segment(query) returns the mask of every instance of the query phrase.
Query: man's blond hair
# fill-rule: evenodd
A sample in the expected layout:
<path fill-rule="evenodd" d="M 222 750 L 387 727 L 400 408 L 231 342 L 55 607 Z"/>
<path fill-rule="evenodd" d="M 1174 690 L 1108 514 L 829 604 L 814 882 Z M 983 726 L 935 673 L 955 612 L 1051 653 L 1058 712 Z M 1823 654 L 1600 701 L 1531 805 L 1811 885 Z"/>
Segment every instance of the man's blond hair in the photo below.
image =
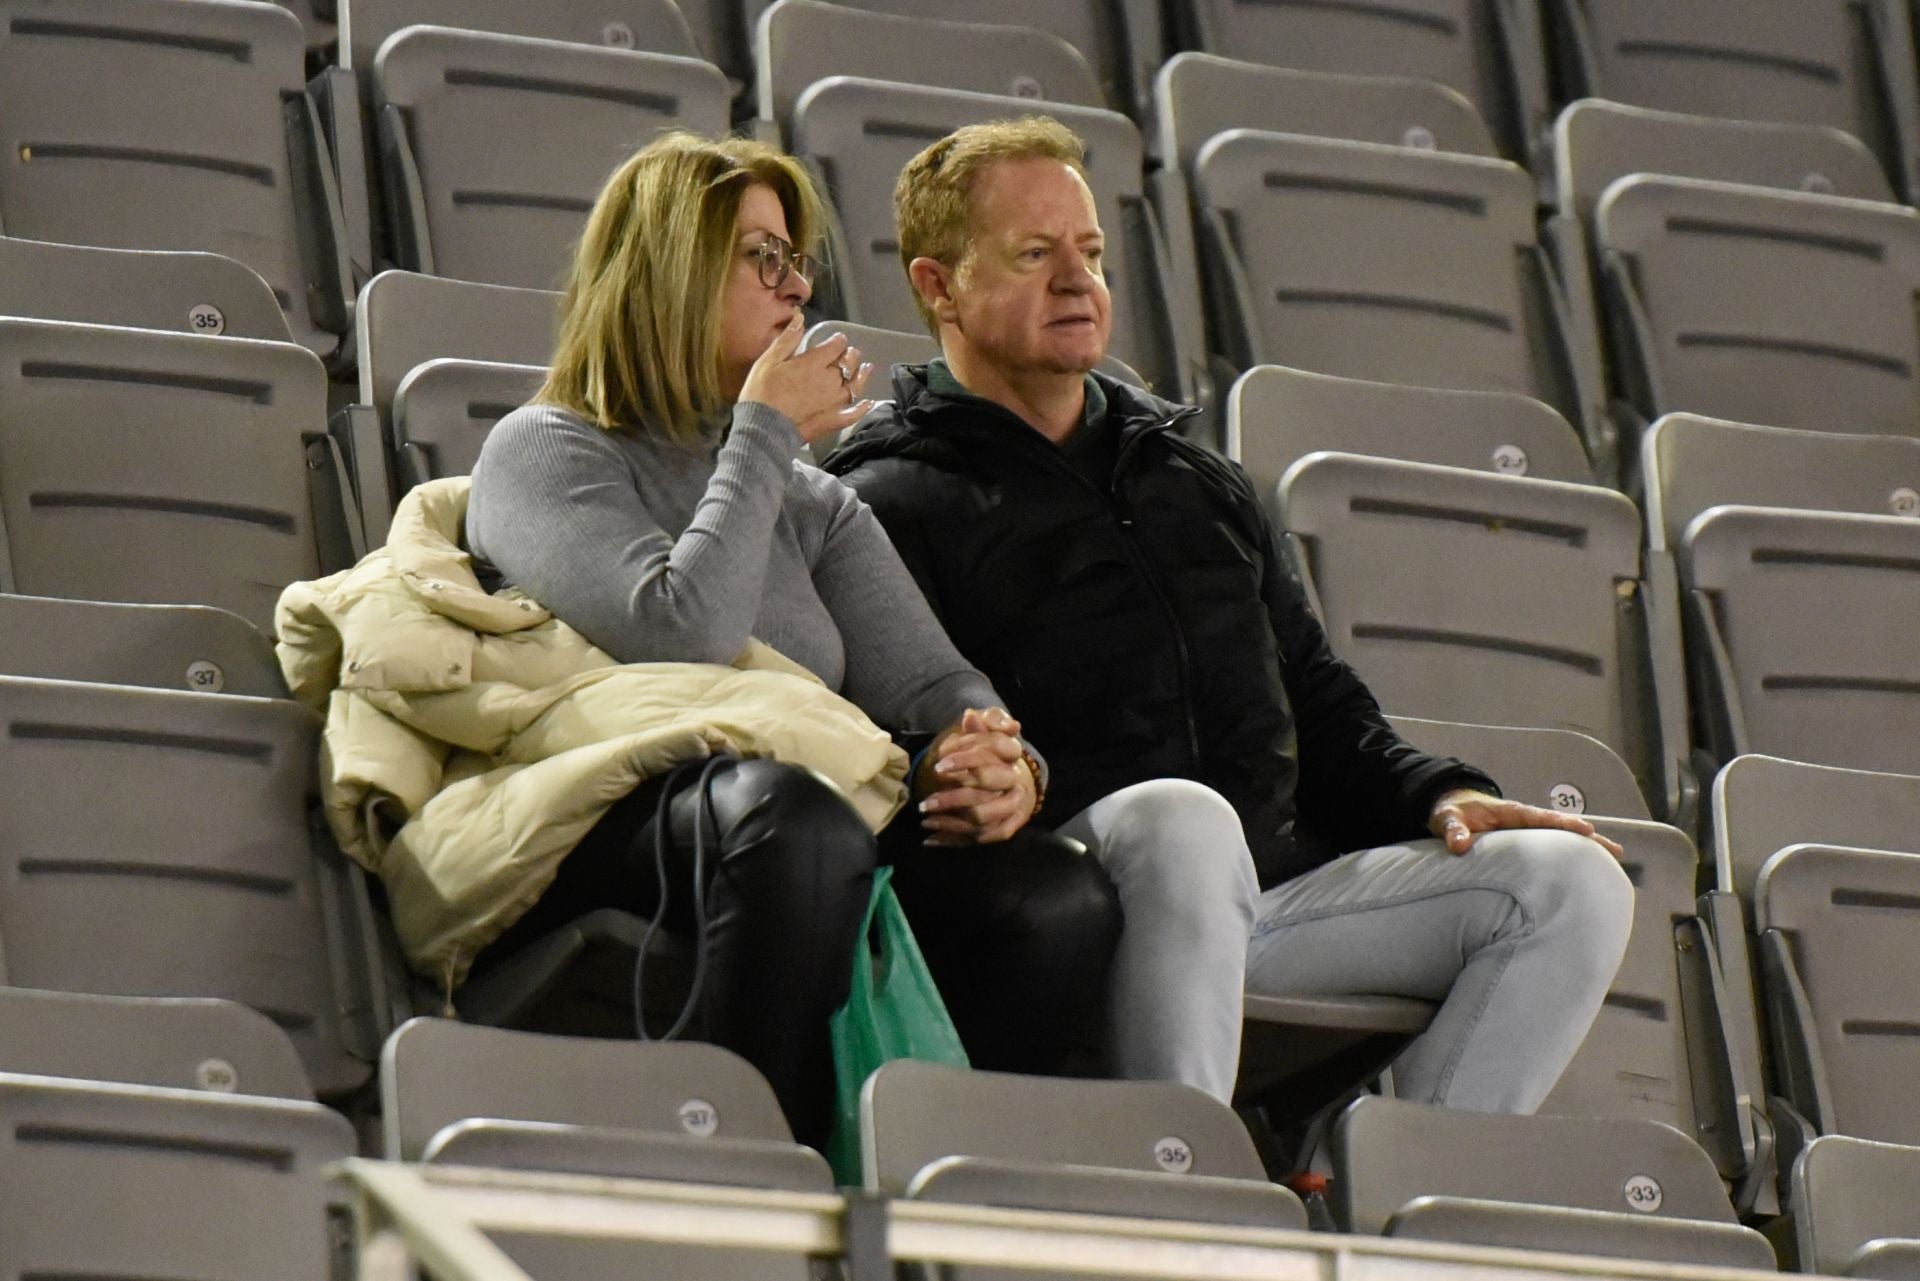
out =
<path fill-rule="evenodd" d="M 980 176 L 995 163 L 1045 158 L 1066 164 L 1085 179 L 1085 146 L 1078 136 L 1055 120 L 1042 116 L 1025 117 L 962 127 L 917 154 L 900 174 L 893 193 L 901 260 L 908 269 L 915 258 L 926 257 L 957 270 L 971 244 L 972 196 Z M 937 339 L 939 330 L 932 310 L 915 290 L 915 301 L 924 322 Z"/>
<path fill-rule="evenodd" d="M 662 136 L 623 163 L 610 177 L 590 213 L 569 272 L 552 368 L 536 400 L 568 408 L 607 430 L 644 425 L 686 442 L 697 438 L 702 422 L 723 408 L 720 363 L 723 289 L 734 263 L 738 214 L 745 192 L 756 183 L 769 187 L 780 201 L 797 251 L 812 253 L 824 222 L 822 200 L 802 165 L 771 146 L 743 139 L 710 140 L 682 131 Z"/>

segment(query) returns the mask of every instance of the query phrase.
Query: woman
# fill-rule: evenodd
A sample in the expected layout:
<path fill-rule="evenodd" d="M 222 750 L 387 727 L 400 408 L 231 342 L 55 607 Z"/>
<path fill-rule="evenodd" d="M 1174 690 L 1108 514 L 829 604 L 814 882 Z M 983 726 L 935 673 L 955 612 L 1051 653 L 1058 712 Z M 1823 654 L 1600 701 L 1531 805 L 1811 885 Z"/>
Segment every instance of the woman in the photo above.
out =
<path fill-rule="evenodd" d="M 1033 814 L 1043 779 L 993 688 L 956 653 L 869 511 L 835 480 L 797 462 L 802 446 L 849 426 L 872 406 L 861 396 L 872 370 L 841 337 L 799 352 L 823 206 L 801 167 L 763 144 L 674 134 L 653 143 L 617 170 L 592 211 L 572 269 L 552 371 L 536 398 L 492 429 L 473 474 L 465 536 L 485 584 L 518 587 L 620 662 L 730 663 L 756 637 L 806 668 L 912 747 L 933 740 L 914 775 L 922 822 L 933 839 L 961 843 L 1004 842 Z M 494 957 L 595 907 L 617 906 L 661 920 L 669 930 L 704 930 L 709 955 L 702 1002 L 711 1039 L 743 1054 L 768 1077 L 803 1142 L 824 1141 L 833 1087 L 827 1018 L 846 999 L 849 965 L 877 859 L 874 838 L 853 810 L 808 771 L 764 759 L 718 763 L 707 788 L 687 787 L 685 775 L 651 779 L 624 798 L 562 862 L 556 882 L 490 951 Z M 653 818 L 664 802 L 667 822 L 658 844 Z"/>

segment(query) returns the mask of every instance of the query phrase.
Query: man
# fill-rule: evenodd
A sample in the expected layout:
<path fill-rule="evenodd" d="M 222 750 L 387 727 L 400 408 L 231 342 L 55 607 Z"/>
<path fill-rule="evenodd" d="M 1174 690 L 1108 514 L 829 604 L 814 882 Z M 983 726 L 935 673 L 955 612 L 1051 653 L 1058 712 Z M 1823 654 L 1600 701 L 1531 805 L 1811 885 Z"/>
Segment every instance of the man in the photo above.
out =
<path fill-rule="evenodd" d="M 1442 1002 L 1434 1022 L 1395 1067 L 1401 1097 L 1475 1110 L 1531 1113 L 1546 1097 L 1586 1033 L 1626 948 L 1633 894 L 1612 847 L 1583 820 L 1500 799 L 1491 779 L 1461 762 L 1422 755 L 1395 736 L 1359 676 L 1331 653 L 1244 472 L 1177 433 L 1192 412 L 1091 372 L 1107 351 L 1111 300 L 1101 272 L 1104 245 L 1077 138 L 1054 122 L 1035 118 L 962 129 L 923 151 L 904 170 L 894 193 L 903 262 L 943 359 L 895 369 L 895 402 L 879 406 L 829 463 L 874 509 L 962 652 L 993 680 L 1051 765 L 1048 815 L 1062 815 L 1145 778 L 1192 778 L 1228 797 L 1243 823 L 1261 886 L 1246 964 L 1249 989 L 1282 994 L 1398 993 Z"/>

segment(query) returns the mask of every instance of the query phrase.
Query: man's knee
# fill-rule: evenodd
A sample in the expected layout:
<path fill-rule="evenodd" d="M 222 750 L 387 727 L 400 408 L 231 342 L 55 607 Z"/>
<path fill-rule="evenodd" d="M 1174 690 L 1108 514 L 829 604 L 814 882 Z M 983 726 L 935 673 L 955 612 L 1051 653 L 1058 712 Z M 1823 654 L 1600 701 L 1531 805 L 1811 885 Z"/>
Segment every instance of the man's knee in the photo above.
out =
<path fill-rule="evenodd" d="M 1160 779 L 1123 789 L 1099 804 L 1114 807 L 1102 833 L 1101 859 L 1119 884 L 1124 898 L 1136 891 L 1162 899 L 1192 899 L 1233 906 L 1250 916 L 1259 889 L 1240 820 L 1231 803 L 1210 787 L 1185 779 Z"/>
<path fill-rule="evenodd" d="M 1632 882 L 1618 860 L 1596 842 L 1575 833 L 1551 829 L 1529 829 L 1488 834 L 1479 839 L 1503 844 L 1497 855 L 1507 862 L 1529 915 L 1538 923 L 1557 922 L 1590 936 L 1596 951 L 1611 952 L 1615 960 L 1624 952 L 1633 917 L 1634 893 Z"/>

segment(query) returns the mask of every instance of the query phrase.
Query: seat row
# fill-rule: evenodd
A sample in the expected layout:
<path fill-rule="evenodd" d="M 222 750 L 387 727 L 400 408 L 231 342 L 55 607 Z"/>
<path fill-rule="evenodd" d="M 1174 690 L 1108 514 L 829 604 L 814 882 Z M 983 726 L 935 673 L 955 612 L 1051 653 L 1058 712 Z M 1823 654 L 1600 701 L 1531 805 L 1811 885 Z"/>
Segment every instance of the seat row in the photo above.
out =
<path fill-rule="evenodd" d="M 1387 381 L 1519 391 L 1549 401 L 1579 425 L 1605 478 L 1622 459 L 1631 485 L 1639 425 L 1674 409 L 1775 425 L 1914 432 L 1913 213 L 1892 206 L 1889 173 L 1863 145 L 1814 124 L 1743 125 L 1583 105 L 1559 119 L 1552 219 L 1536 227 L 1533 183 L 1454 93 L 1426 82 L 1291 71 L 1185 53 L 1158 71 L 1147 132 L 1111 109 L 1072 49 L 1041 32 L 942 30 L 937 21 L 802 0 L 782 0 L 759 15 L 761 127 L 814 164 L 835 199 L 834 278 L 822 302 L 851 322 L 910 331 L 917 323 L 898 265 L 887 191 L 908 154 L 956 124 L 1031 110 L 1037 98 L 1090 142 L 1089 175 L 1112 246 L 1117 355 L 1159 389 L 1203 402 L 1236 371 L 1264 362 Z M 299 31 L 284 12 L 222 0 L 82 0 L 45 19 L 50 0 L 0 4 L 0 96 L 20 95 L 0 188 L 0 226 L 16 238 L 228 253 L 266 278 L 295 338 L 343 370 L 353 364 L 353 294 L 381 264 L 526 288 L 554 285 L 586 208 L 611 165 L 667 123 L 714 134 L 728 127 L 727 86 L 671 6 L 645 23 L 588 5 L 540 27 L 500 20 L 514 34 L 414 25 L 447 15 L 416 0 L 368 2 L 347 11 L 341 64 L 310 87 L 302 81 Z M 141 112 L 121 112 L 85 89 L 104 78 L 144 86 Z M 1408 23 L 1453 35 L 1486 27 L 1464 13 Z M 200 113 L 184 85 L 216 86 L 227 111 Z M 617 27 L 656 52 L 585 43 Z M 164 184 L 167 200 L 128 200 L 134 180 Z M 1616 51 L 1647 42 L 1627 25 L 1601 42 Z M 1849 6 L 1794 4 L 1816 26 Z M 1766 195 L 1711 186 L 1729 181 L 1790 189 Z M 221 332 L 223 317 L 196 309 L 197 332 Z M 1616 181 L 1650 171 L 1697 181 Z"/>

